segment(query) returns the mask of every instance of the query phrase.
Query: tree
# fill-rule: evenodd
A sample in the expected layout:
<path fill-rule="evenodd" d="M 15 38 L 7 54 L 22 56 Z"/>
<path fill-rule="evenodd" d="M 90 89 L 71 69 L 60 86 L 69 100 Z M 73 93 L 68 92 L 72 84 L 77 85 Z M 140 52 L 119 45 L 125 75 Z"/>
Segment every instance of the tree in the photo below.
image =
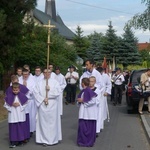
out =
<path fill-rule="evenodd" d="M 22 21 L 26 12 L 36 7 L 36 0 L 13 0 L 9 1 L 9 2 L 5 0 L 1 0 L 0 5 L 1 14 L 3 15 L 3 24 L 0 23 L 1 29 L 2 34 L 0 34 L 0 53 L 1 51 L 0 60 L 1 64 L 4 66 L 5 66 L 6 71 L 11 66 L 15 58 L 14 59 L 15 55 L 13 54 L 17 53 L 15 47 L 20 41 L 21 38 L 22 40 L 22 35 L 23 21 Z"/>
<path fill-rule="evenodd" d="M 120 55 L 118 57 L 118 61 L 125 67 L 129 65 L 137 65 L 141 64 L 141 59 L 139 54 L 137 45 L 138 41 L 136 37 L 134 35 L 133 30 L 132 32 L 131 27 L 127 26 L 124 29 L 124 34 L 122 36 L 123 38 L 120 44 L 121 44 L 121 48 L 119 48 L 119 51 Z"/>
<path fill-rule="evenodd" d="M 96 37 L 100 42 L 102 40 L 104 35 L 102 34 L 104 33 L 97 33 L 95 30 L 94 33 L 92 33 L 89 35 L 87 37 L 89 41 L 94 40 L 92 39 Z"/>
<path fill-rule="evenodd" d="M 6 13 L 5 15 L 3 10 L 0 10 L 0 21 L 1 19 L 0 24 L 0 33 L 2 34 L 3 31 L 2 30 L 4 27 L 6 20 Z"/>
<path fill-rule="evenodd" d="M 134 17 L 130 20 L 129 20 L 127 25 L 129 25 L 135 28 L 136 29 L 140 29 L 147 30 L 147 28 L 150 32 L 150 0 L 142 0 L 142 3 L 146 3 L 145 4 L 147 7 L 145 11 L 141 14 L 138 14 L 134 15 Z"/>
<path fill-rule="evenodd" d="M 150 67 L 150 60 L 149 62 L 150 58 L 150 50 L 143 49 L 143 51 L 142 49 L 139 53 L 142 59 L 142 62 L 146 62 L 147 63 L 147 67 Z"/>
<path fill-rule="evenodd" d="M 118 36 L 116 35 L 116 31 L 114 30 L 112 25 L 110 20 L 108 27 L 108 30 L 107 30 L 103 40 L 103 47 L 101 52 L 103 56 L 105 56 L 107 60 L 109 60 L 111 63 L 113 60 L 114 55 L 116 58 L 118 55 Z"/>
<path fill-rule="evenodd" d="M 91 45 L 87 50 L 86 52 L 87 56 L 88 59 L 92 59 L 97 62 L 99 62 L 101 59 L 100 51 L 101 47 L 100 43 L 96 36 L 94 37 L 93 38 L 91 44 Z"/>
<path fill-rule="evenodd" d="M 86 58 L 86 51 L 89 46 L 89 43 L 86 37 L 84 37 L 82 33 L 83 33 L 83 32 L 80 26 L 77 26 L 76 33 L 74 40 L 74 45 L 76 49 L 77 53 L 77 55 L 84 59 Z"/>
<path fill-rule="evenodd" d="M 6 21 L 6 15 L 5 15 L 3 10 L 0 10 L 0 37 L 4 37 L 4 33 L 3 29 Z M 0 72 L 1 74 L 4 70 L 4 67 L 2 62 L 0 60 Z M 2 41 L 0 41 L 0 45 L 2 45 L 2 42 L 1 44 Z"/>
<path fill-rule="evenodd" d="M 149 50 L 144 49 L 140 51 L 139 54 L 141 55 L 142 61 L 149 61 L 150 60 L 149 57 L 150 59 Z"/>

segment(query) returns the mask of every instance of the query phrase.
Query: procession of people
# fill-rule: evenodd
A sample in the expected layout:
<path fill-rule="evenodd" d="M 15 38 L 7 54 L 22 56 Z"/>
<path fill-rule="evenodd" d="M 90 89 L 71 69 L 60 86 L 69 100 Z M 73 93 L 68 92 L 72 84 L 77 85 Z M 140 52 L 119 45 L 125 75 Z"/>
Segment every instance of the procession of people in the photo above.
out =
<path fill-rule="evenodd" d="M 41 66 L 36 66 L 34 76 L 30 71 L 29 65 L 25 65 L 17 68 L 17 74 L 11 76 L 11 81 L 10 85 L 6 91 L 5 102 L 4 106 L 8 111 L 9 134 L 10 148 L 13 148 L 19 145 L 23 145 L 29 141 L 33 134 L 35 134 L 35 142 L 44 146 L 54 145 L 58 143 L 62 140 L 62 132 L 61 121 L 63 113 L 63 103 L 69 106 L 69 102 L 79 109 L 79 119 L 77 133 L 77 140 L 76 142 L 78 146 L 89 147 L 93 146 L 100 133 L 104 128 L 104 124 L 105 120 L 110 119 L 109 114 L 109 110 L 107 102 L 107 97 L 111 94 L 112 84 L 111 79 L 114 79 L 116 84 L 124 81 L 124 77 L 120 78 L 122 74 L 118 75 L 117 73 L 111 77 L 109 73 L 105 72 L 107 68 L 100 67 L 96 67 L 94 61 L 89 59 L 85 61 L 86 70 L 80 77 L 74 65 L 69 66 L 67 72 L 65 76 L 61 73 L 61 70 L 59 66 L 54 67 L 51 63 L 48 68 L 46 68 L 42 71 Z M 114 98 L 118 93 L 120 96 L 119 86 L 115 85 L 117 89 L 114 93 Z M 116 104 L 117 102 L 121 103 L 121 98 L 119 98 L 118 101 L 114 101 Z M 80 92 L 77 92 L 77 87 L 79 87 Z M 66 96 L 64 100 L 64 92 Z"/>

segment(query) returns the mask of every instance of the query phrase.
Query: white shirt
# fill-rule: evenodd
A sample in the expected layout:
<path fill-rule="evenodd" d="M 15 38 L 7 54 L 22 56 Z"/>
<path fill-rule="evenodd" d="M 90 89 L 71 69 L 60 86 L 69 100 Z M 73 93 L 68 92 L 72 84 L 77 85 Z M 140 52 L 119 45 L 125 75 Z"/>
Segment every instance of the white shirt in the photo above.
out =
<path fill-rule="evenodd" d="M 115 85 L 122 85 L 122 84 L 125 80 L 123 74 L 118 74 L 116 77 L 115 75 L 114 73 L 113 77 L 112 77 L 115 82 L 114 81 Z"/>
<path fill-rule="evenodd" d="M 71 74 L 71 72 L 67 72 L 66 76 L 65 77 L 68 81 L 68 79 L 66 78 L 71 77 L 70 80 L 70 82 L 68 83 L 73 84 L 74 84 L 78 81 L 71 76 L 73 76 L 78 79 L 79 78 L 79 74 L 77 72 L 73 71 Z"/>

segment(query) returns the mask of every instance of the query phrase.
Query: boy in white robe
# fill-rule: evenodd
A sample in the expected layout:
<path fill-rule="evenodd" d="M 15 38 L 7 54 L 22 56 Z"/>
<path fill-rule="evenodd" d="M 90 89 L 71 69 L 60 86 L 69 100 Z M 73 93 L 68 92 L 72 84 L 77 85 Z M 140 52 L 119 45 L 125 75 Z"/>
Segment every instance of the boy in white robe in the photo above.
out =
<path fill-rule="evenodd" d="M 100 133 L 101 128 L 101 124 L 103 124 L 102 108 L 102 101 L 101 103 L 102 99 L 102 94 L 103 94 L 102 90 L 99 90 L 96 86 L 95 88 L 96 78 L 93 76 L 92 76 L 89 78 L 90 82 L 89 86 L 97 95 L 97 101 L 98 99 L 97 104 L 97 115 L 96 130 L 96 137 L 98 137 L 98 133 Z"/>
<path fill-rule="evenodd" d="M 51 72 L 51 79 L 55 79 L 56 77 L 56 75 L 53 71 L 53 67 L 54 69 L 53 64 L 49 64 L 49 67 L 48 68 Z"/>
<path fill-rule="evenodd" d="M 8 115 L 9 131 L 10 147 L 11 148 L 17 147 L 16 146 L 17 144 L 21 144 L 26 138 L 24 129 L 25 130 L 26 130 L 25 125 L 26 118 L 25 109 L 27 102 L 28 99 L 27 98 L 25 95 L 26 94 L 21 93 L 20 90 L 19 83 L 16 82 L 12 84 L 12 92 L 10 89 L 6 94 L 4 107 L 8 110 Z"/>
<path fill-rule="evenodd" d="M 79 93 L 78 98 L 77 100 L 80 108 L 79 109 L 79 120 L 77 142 L 78 146 L 88 147 L 92 147 L 94 145 L 96 138 L 96 129 L 97 111 L 97 104 L 96 106 L 97 98 L 97 94 L 89 88 L 89 78 L 83 78 L 82 80 L 82 84 L 83 90 Z"/>
<path fill-rule="evenodd" d="M 33 96 L 33 90 L 35 86 L 35 81 L 33 77 L 30 73 L 29 70 L 25 69 L 23 69 L 23 76 L 21 80 L 20 79 L 19 83 L 24 85 L 29 89 L 28 100 L 28 104 L 26 108 L 26 114 L 29 114 L 30 130 L 30 131 L 31 137 L 36 128 L 36 117 L 37 109 L 34 97 Z"/>
<path fill-rule="evenodd" d="M 58 98 L 59 100 L 59 107 L 60 115 L 63 115 L 63 92 L 66 86 L 67 85 L 66 80 L 64 76 L 64 74 L 63 76 L 60 72 L 60 68 L 58 67 L 56 67 L 55 70 L 56 75 L 56 79 L 59 83 L 61 88 L 61 92 Z"/>
<path fill-rule="evenodd" d="M 40 66 L 36 66 L 35 69 L 35 75 L 32 77 L 34 78 L 36 83 L 40 81 L 40 80 L 44 78 L 44 75 L 43 74 Z"/>

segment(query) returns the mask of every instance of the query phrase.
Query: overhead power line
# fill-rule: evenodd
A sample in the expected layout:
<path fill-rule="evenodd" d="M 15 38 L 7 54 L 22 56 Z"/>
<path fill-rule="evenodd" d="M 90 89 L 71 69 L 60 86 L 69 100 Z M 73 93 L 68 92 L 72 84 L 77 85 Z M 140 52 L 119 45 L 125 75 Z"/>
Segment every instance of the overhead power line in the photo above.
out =
<path fill-rule="evenodd" d="M 77 3 L 78 4 L 87 6 L 95 8 L 102 9 L 115 12 L 123 13 L 126 14 L 133 15 L 135 14 L 130 13 L 117 10 L 106 8 L 98 6 L 96 6 L 92 5 L 79 2 L 78 2 L 71 0 L 65 0 L 73 3 Z"/>

